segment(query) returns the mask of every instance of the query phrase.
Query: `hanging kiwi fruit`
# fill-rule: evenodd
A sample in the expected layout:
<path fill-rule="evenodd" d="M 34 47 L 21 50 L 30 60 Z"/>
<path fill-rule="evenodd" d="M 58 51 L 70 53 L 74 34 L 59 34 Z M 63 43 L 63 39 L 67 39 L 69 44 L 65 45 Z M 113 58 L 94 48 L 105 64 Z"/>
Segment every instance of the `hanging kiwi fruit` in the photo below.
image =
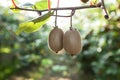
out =
<path fill-rule="evenodd" d="M 57 23 L 57 10 L 56 11 L 55 22 L 55 26 L 53 30 L 50 32 L 49 37 L 49 41 L 48 39 L 50 49 L 54 52 L 57 53 L 63 49 L 63 41 L 64 31 L 63 33 L 62 29 L 58 28 Z M 57 9 L 59 7 L 59 0 L 57 2 Z"/>
<path fill-rule="evenodd" d="M 69 30 L 65 32 L 63 39 L 63 46 L 66 51 L 67 52 L 72 56 L 73 56 L 81 52 L 82 48 L 81 38 L 80 34 L 77 30 L 77 29 L 72 28 L 71 26 Z"/>
<path fill-rule="evenodd" d="M 90 0 L 81 0 L 81 2 L 86 3 Z"/>
<path fill-rule="evenodd" d="M 55 25 L 54 29 L 50 32 L 49 36 L 49 40 L 48 41 L 50 49 L 54 52 L 57 53 L 61 51 L 63 49 L 72 56 L 73 56 L 81 52 L 82 48 L 81 39 L 80 33 L 76 30 L 78 29 L 74 29 L 72 26 L 72 16 L 75 12 L 74 8 L 71 12 L 70 24 L 71 26 L 69 30 L 65 32 L 65 35 L 64 32 L 63 33 L 62 29 L 58 28 L 57 25 L 57 9 L 56 12 L 55 21 Z"/>
<path fill-rule="evenodd" d="M 61 50 L 63 49 L 63 37 L 64 33 L 63 33 L 62 29 L 58 28 L 59 27 L 54 27 L 54 30 L 53 28 L 49 35 L 48 43 L 50 48 L 53 52 L 57 53 Z"/>

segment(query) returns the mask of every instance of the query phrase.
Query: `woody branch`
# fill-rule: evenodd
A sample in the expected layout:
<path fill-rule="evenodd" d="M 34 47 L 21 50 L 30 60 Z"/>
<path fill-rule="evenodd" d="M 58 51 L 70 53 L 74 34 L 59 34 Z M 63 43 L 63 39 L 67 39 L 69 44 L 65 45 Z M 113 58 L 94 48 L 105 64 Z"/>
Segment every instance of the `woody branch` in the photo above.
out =
<path fill-rule="evenodd" d="M 45 11 L 50 11 L 51 10 L 51 11 L 56 11 L 56 10 L 72 10 L 73 11 L 73 10 L 79 10 L 79 9 L 101 8 L 105 14 L 104 14 L 104 17 L 107 19 L 109 18 L 107 11 L 106 11 L 106 8 L 104 4 L 104 0 L 101 0 L 102 1 L 95 5 L 85 5 L 85 6 L 78 6 L 78 7 L 61 7 L 61 8 L 51 8 L 52 9 L 36 10 L 36 9 L 26 9 L 26 8 L 20 8 L 20 7 L 10 8 L 10 9 L 19 9 L 19 10 L 25 10 L 25 11 L 35 11 L 35 12 L 39 12 L 39 13 L 45 12 Z M 70 16 L 61 16 L 61 15 L 58 15 L 58 17 L 70 17 Z M 52 15 L 52 16 L 55 16 L 55 15 Z M 72 17 L 73 15 L 71 15 Z M 102 7 L 102 8 L 101 7 Z M 106 16 L 107 16 L 107 17 Z"/>

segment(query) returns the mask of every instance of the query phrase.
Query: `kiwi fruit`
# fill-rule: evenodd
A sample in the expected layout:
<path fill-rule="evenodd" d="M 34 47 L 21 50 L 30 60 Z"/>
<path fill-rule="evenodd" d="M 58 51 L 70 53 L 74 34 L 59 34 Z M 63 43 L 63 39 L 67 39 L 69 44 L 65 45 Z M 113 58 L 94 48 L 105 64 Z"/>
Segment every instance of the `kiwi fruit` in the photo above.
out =
<path fill-rule="evenodd" d="M 81 39 L 80 33 L 77 31 L 78 30 L 71 27 L 70 30 L 66 31 L 63 38 L 63 46 L 66 52 L 67 52 L 72 56 L 73 56 L 81 52 L 82 48 Z"/>
<path fill-rule="evenodd" d="M 90 0 L 81 0 L 81 2 L 86 3 Z"/>
<path fill-rule="evenodd" d="M 63 30 L 57 27 L 53 27 L 55 28 L 51 30 L 53 31 L 50 32 L 48 41 L 49 47 L 53 52 L 57 53 L 61 50 L 63 49 L 63 40 L 64 32 L 62 31 Z"/>

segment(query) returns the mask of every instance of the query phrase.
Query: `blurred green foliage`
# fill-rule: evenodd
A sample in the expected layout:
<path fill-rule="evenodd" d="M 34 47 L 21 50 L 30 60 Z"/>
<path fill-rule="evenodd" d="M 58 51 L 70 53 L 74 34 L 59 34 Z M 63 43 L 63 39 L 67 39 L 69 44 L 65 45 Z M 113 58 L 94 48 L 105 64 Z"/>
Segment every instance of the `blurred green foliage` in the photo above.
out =
<path fill-rule="evenodd" d="M 46 53 L 49 53 L 49 49 L 45 46 L 47 46 L 47 43 L 45 42 L 47 39 L 48 32 L 47 31 L 47 27 L 44 27 L 46 28 L 40 30 L 40 32 L 38 32 L 28 35 L 30 34 L 21 34 L 20 36 L 16 36 L 15 33 L 16 30 L 20 21 L 19 19 L 20 17 L 18 19 L 17 15 L 12 15 L 14 14 L 10 12 L 9 9 L 4 8 L 0 6 L 0 9 L 2 9 L 0 13 L 0 80 L 3 80 L 16 72 L 23 67 L 24 67 L 35 64 L 35 65 L 37 64 L 39 65 L 41 61 L 46 55 Z M 44 33 L 44 34 L 42 33 L 43 31 Z"/>
<path fill-rule="evenodd" d="M 19 80 L 13 76 L 22 76 L 26 78 L 31 78 L 31 80 L 50 80 L 50 77 L 68 77 L 72 80 L 120 80 L 120 49 L 120 0 L 115 0 L 114 4 L 113 2 L 106 1 L 107 8 L 109 12 L 110 18 L 110 20 L 105 20 L 102 14 L 101 10 L 91 10 L 81 11 L 79 15 L 75 15 L 73 20 L 73 25 L 77 27 L 80 31 L 83 39 L 83 49 L 81 53 L 76 56 L 72 57 L 71 56 L 67 54 L 61 55 L 52 54 L 49 49 L 48 46 L 47 42 L 47 38 L 51 29 L 50 29 L 48 25 L 46 25 L 38 31 L 34 33 L 30 33 L 30 34 L 23 33 L 18 36 L 15 35 L 15 32 L 18 27 L 18 24 L 22 21 L 20 20 L 21 16 L 16 14 L 11 13 L 9 9 L 4 8 L 0 6 L 1 11 L 0 12 L 0 80 Z M 86 14 L 84 13 L 89 13 L 90 14 Z M 24 80 L 26 79 L 22 79 L 20 80 Z M 80 15 L 82 14 L 83 16 Z"/>

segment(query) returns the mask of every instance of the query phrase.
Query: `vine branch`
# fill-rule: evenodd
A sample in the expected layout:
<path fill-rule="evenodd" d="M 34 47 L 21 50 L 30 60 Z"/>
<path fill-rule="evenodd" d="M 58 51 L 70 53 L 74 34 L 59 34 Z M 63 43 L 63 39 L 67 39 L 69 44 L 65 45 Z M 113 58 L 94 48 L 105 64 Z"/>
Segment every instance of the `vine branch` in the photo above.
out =
<path fill-rule="evenodd" d="M 103 5 L 101 5 L 103 10 L 105 19 L 109 19 L 109 18 L 105 5 L 104 0 L 101 0 L 102 4 Z"/>
<path fill-rule="evenodd" d="M 73 7 L 68 7 L 56 8 L 51 8 L 50 10 L 74 10 L 72 9 L 76 10 L 81 9 L 94 8 L 100 8 L 100 6 L 98 5 L 85 5 L 87 6 L 83 6 Z M 49 11 L 48 9 L 40 10 L 33 9 L 29 9 L 17 7 L 13 8 L 9 8 L 12 9 L 16 9 L 28 11 L 33 11 L 40 12 Z"/>
<path fill-rule="evenodd" d="M 108 19 L 109 17 L 104 3 L 104 0 L 100 0 L 102 1 L 95 5 L 88 5 L 75 7 L 65 7 L 57 8 L 59 7 L 55 8 L 50 8 L 50 10 L 56 11 L 59 10 L 75 10 L 82 9 L 95 8 L 102 8 L 102 9 L 105 14 L 104 15 L 105 19 Z M 40 10 L 33 9 L 29 9 L 17 7 L 13 8 L 9 8 L 12 9 L 16 9 L 28 11 L 34 11 L 40 13 L 47 11 L 49 11 L 49 9 Z M 66 16 L 62 15 L 57 15 L 59 17 L 70 17 L 74 15 L 72 15 Z M 51 16 L 55 16 L 56 15 L 51 15 Z"/>

